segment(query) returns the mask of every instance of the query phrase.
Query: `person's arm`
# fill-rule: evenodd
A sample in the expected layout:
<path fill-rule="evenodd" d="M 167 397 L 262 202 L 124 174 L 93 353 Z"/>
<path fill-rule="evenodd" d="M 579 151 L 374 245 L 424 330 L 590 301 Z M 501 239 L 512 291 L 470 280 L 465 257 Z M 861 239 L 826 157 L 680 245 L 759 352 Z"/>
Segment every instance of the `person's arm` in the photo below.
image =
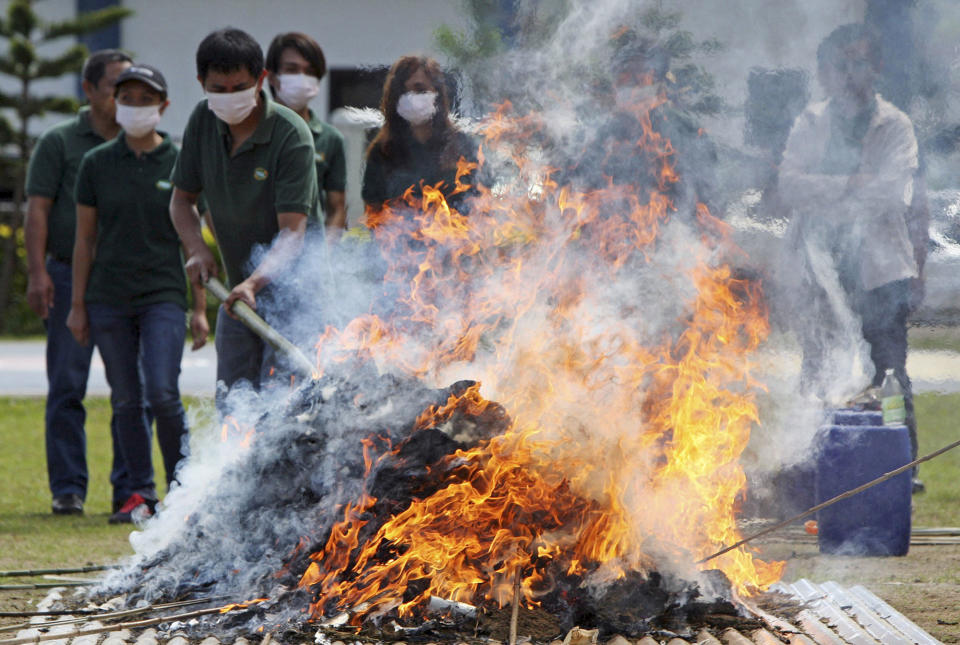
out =
<path fill-rule="evenodd" d="M 788 138 L 780 167 L 778 184 L 781 198 L 786 205 L 794 208 L 803 206 L 803 211 L 812 214 L 821 214 L 826 216 L 834 211 L 830 208 L 846 194 L 848 177 L 840 175 L 827 175 L 816 171 L 821 161 L 824 132 L 819 131 L 817 116 L 810 110 L 806 110 L 797 118 Z"/>
<path fill-rule="evenodd" d="M 54 303 L 54 286 L 46 268 L 45 262 L 49 215 L 53 204 L 53 198 L 30 195 L 28 199 L 27 209 L 24 225 L 24 234 L 28 268 L 27 299 L 30 308 L 42 318 L 46 319 Z"/>
<path fill-rule="evenodd" d="M 918 147 L 912 124 L 905 115 L 900 114 L 879 126 L 876 132 L 869 135 L 869 144 L 865 140 L 860 170 L 848 179 L 844 196 L 854 207 L 861 217 L 868 217 L 889 208 L 895 204 L 906 209 L 913 199 L 914 180 L 918 167 Z"/>
<path fill-rule="evenodd" d="M 334 241 L 339 238 L 340 233 L 346 228 L 347 223 L 346 200 L 345 191 L 328 191 L 326 195 L 326 219 L 325 223 L 327 231 L 328 238 Z"/>
<path fill-rule="evenodd" d="M 189 282 L 194 288 L 194 292 L 203 290 L 207 279 L 218 274 L 216 259 L 206 244 L 202 235 L 201 220 L 196 206 L 199 193 L 191 193 L 174 186 L 170 204 L 170 215 L 172 223 L 181 241 L 186 259 L 185 267 Z"/>
<path fill-rule="evenodd" d="M 365 223 L 370 228 L 375 228 L 379 222 L 378 216 L 383 209 L 388 198 L 386 194 L 386 175 L 384 165 L 377 150 L 371 150 L 367 156 L 364 168 L 361 191 L 361 195 L 365 208 Z"/>
<path fill-rule="evenodd" d="M 299 252 L 302 246 L 307 219 L 306 213 L 294 212 L 277 213 L 279 231 L 273 243 L 251 275 L 233 288 L 224 304 L 227 311 L 231 315 L 230 309 L 236 300 L 241 300 L 252 308 L 256 309 L 256 294 L 276 278 L 280 273 Z"/>
<path fill-rule="evenodd" d="M 25 243 L 28 267 L 27 298 L 30 308 L 43 319 L 47 318 L 54 301 L 54 287 L 46 268 L 46 259 L 49 219 L 53 203 L 57 195 L 64 170 L 63 150 L 62 141 L 55 131 L 43 134 L 35 145 L 30 157 L 26 179 L 27 211 L 24 223 Z"/>
<path fill-rule="evenodd" d="M 210 329 L 209 323 L 206 313 L 206 294 L 204 289 L 192 284 L 193 306 L 190 319 L 190 328 L 193 341 L 191 349 L 195 351 L 201 348 L 206 344 Z"/>
<path fill-rule="evenodd" d="M 341 232 L 347 225 L 346 198 L 345 194 L 346 184 L 346 157 L 342 137 L 337 137 L 332 139 L 330 147 L 330 163 L 320 186 L 326 193 L 325 211 L 326 215 L 325 223 L 328 240 L 335 241 L 339 238 Z M 317 179 L 321 183 L 319 175 Z"/>
<path fill-rule="evenodd" d="M 89 322 L 84 298 L 95 253 L 97 229 L 97 211 L 96 207 L 77 204 L 76 231 L 72 265 L 72 291 L 71 308 L 67 318 L 66 325 L 79 344 L 86 345 L 89 341 Z"/>

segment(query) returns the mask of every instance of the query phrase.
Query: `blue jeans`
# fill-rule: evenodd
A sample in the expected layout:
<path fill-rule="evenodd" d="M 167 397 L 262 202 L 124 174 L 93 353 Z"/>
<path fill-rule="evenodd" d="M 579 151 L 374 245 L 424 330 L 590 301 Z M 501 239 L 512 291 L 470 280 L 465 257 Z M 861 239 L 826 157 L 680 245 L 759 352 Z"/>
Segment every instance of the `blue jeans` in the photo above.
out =
<path fill-rule="evenodd" d="M 177 304 L 165 302 L 126 308 L 94 303 L 87 304 L 91 336 L 103 357 L 108 382 L 111 388 L 111 403 L 118 430 L 119 447 L 128 471 L 129 491 L 151 499 L 157 499 L 151 455 L 151 432 L 145 409 L 145 399 L 156 422 L 158 440 L 163 458 L 168 485 L 175 480 L 177 466 L 186 454 L 188 431 L 185 413 L 179 393 L 178 381 L 186 331 L 184 312 Z"/>
<path fill-rule="evenodd" d="M 85 454 L 86 440 L 84 427 L 86 415 L 83 403 L 86 391 L 93 345 L 81 346 L 74 339 L 65 322 L 71 306 L 72 274 L 71 264 L 52 259 L 46 261 L 46 268 L 54 286 L 54 306 L 49 310 L 45 325 L 47 334 L 46 363 L 48 390 L 45 413 L 45 438 L 49 487 L 53 496 L 75 494 L 85 499 L 88 481 L 88 472 Z M 124 499 L 127 493 L 125 467 L 118 446 L 115 424 L 110 422 L 113 447 L 113 461 L 110 479 L 114 487 L 114 501 Z"/>

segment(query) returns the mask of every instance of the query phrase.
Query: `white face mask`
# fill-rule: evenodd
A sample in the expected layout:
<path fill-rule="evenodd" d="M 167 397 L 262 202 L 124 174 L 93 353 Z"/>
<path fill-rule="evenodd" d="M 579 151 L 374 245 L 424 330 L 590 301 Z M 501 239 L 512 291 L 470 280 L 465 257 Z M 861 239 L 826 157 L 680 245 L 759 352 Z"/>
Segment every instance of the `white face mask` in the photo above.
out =
<path fill-rule="evenodd" d="M 319 92 L 319 79 L 313 75 L 303 74 L 280 74 L 276 76 L 280 86 L 276 92 L 276 98 L 285 105 L 296 111 L 303 109 Z"/>
<path fill-rule="evenodd" d="M 127 135 L 134 137 L 142 137 L 153 131 L 161 119 L 160 106 L 155 105 L 140 107 L 129 106 L 117 103 L 116 108 L 116 114 L 115 119 Z"/>
<path fill-rule="evenodd" d="M 436 102 L 437 92 L 406 92 L 399 98 L 397 106 L 397 113 L 403 118 L 413 125 L 420 125 L 425 123 L 432 119 L 436 112 L 437 108 Z"/>
<path fill-rule="evenodd" d="M 218 118 L 231 125 L 239 124 L 253 111 L 257 103 L 257 91 L 257 84 L 245 90 L 227 93 L 207 93 L 208 107 Z"/>

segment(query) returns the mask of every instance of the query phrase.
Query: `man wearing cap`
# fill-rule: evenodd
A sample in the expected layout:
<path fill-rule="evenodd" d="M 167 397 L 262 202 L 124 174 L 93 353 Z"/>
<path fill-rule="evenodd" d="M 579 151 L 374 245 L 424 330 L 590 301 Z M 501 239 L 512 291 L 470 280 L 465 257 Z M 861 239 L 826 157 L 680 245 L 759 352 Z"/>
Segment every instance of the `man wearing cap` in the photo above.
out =
<path fill-rule="evenodd" d="M 85 453 L 85 412 L 83 404 L 93 347 L 77 345 L 65 324 L 71 301 L 71 267 L 75 224 L 74 183 L 80 161 L 86 152 L 118 134 L 119 127 L 115 121 L 114 84 L 120 73 L 130 65 L 130 57 L 118 50 L 103 50 L 93 54 L 86 60 L 82 72 L 82 89 L 89 102 L 75 117 L 51 128 L 40 137 L 31 155 L 26 182 L 28 201 L 25 223 L 25 243 L 28 267 L 27 299 L 30 306 L 44 321 L 47 334 L 46 361 L 48 384 L 45 419 L 45 434 L 49 485 L 53 498 L 52 511 L 57 514 L 82 514 L 87 489 L 88 477 Z M 111 475 L 115 505 L 125 496 L 124 469 L 114 436 L 114 459 Z"/>
<path fill-rule="evenodd" d="M 226 303 L 227 310 L 238 299 L 255 308 L 264 298 L 266 286 L 276 282 L 299 253 L 308 217 L 320 219 L 313 136 L 304 120 L 293 111 L 270 100 L 261 89 L 266 76 L 261 46 L 247 33 L 230 27 L 210 33 L 200 44 L 196 55 L 198 78 L 207 96 L 194 110 L 184 132 L 183 147 L 172 176 L 174 188 L 169 211 L 185 250 L 188 277 L 197 289 L 218 270 L 215 259 L 203 240 L 196 201 L 201 190 L 208 201 L 214 232 L 223 260 L 231 291 Z M 220 312 L 216 328 L 217 380 L 227 389 L 243 378 L 257 388 L 273 362 L 262 341 L 235 319 Z M 222 404 L 222 388 L 217 399 Z"/>
<path fill-rule="evenodd" d="M 158 501 L 151 458 L 151 435 L 144 404 L 145 399 L 154 417 L 169 489 L 186 449 L 188 427 L 177 383 L 185 336 L 186 282 L 181 258 L 179 240 L 167 214 L 172 185 L 169 178 L 178 153 L 167 134 L 155 130 L 168 104 L 166 81 L 157 68 L 136 63 L 119 75 L 116 84 L 117 121 L 124 130 L 117 138 L 86 153 L 81 163 L 76 180 L 77 225 L 73 259 L 73 302 L 66 324 L 82 346 L 94 340 L 104 361 L 119 442 L 128 472 L 130 495 L 110 518 L 111 523 L 131 522 L 136 515 L 149 516 Z M 205 343 L 208 329 L 205 313 L 205 300 L 202 288 L 195 296 L 191 326 L 196 350 Z"/>

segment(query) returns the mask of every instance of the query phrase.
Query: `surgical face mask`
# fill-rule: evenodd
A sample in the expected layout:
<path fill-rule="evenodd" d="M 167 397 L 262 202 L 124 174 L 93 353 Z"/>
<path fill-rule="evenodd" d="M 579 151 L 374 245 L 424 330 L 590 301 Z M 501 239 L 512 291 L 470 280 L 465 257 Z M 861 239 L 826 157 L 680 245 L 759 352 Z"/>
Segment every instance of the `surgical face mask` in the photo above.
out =
<path fill-rule="evenodd" d="M 436 103 L 437 92 L 406 92 L 399 98 L 397 106 L 397 113 L 403 118 L 413 125 L 421 125 L 431 120 L 435 114 L 437 109 Z"/>
<path fill-rule="evenodd" d="M 134 137 L 142 137 L 153 131 L 161 119 L 160 106 L 154 105 L 139 107 L 130 106 L 117 103 L 115 119 L 127 135 Z"/>
<path fill-rule="evenodd" d="M 229 93 L 207 93 L 208 107 L 218 118 L 231 125 L 239 124 L 253 111 L 257 103 L 257 91 L 258 87 L 256 84 L 247 89 Z"/>
<path fill-rule="evenodd" d="M 316 76 L 305 74 L 280 74 L 276 76 L 280 86 L 276 92 L 276 98 L 285 105 L 296 111 L 303 109 L 319 92 L 319 80 Z"/>

